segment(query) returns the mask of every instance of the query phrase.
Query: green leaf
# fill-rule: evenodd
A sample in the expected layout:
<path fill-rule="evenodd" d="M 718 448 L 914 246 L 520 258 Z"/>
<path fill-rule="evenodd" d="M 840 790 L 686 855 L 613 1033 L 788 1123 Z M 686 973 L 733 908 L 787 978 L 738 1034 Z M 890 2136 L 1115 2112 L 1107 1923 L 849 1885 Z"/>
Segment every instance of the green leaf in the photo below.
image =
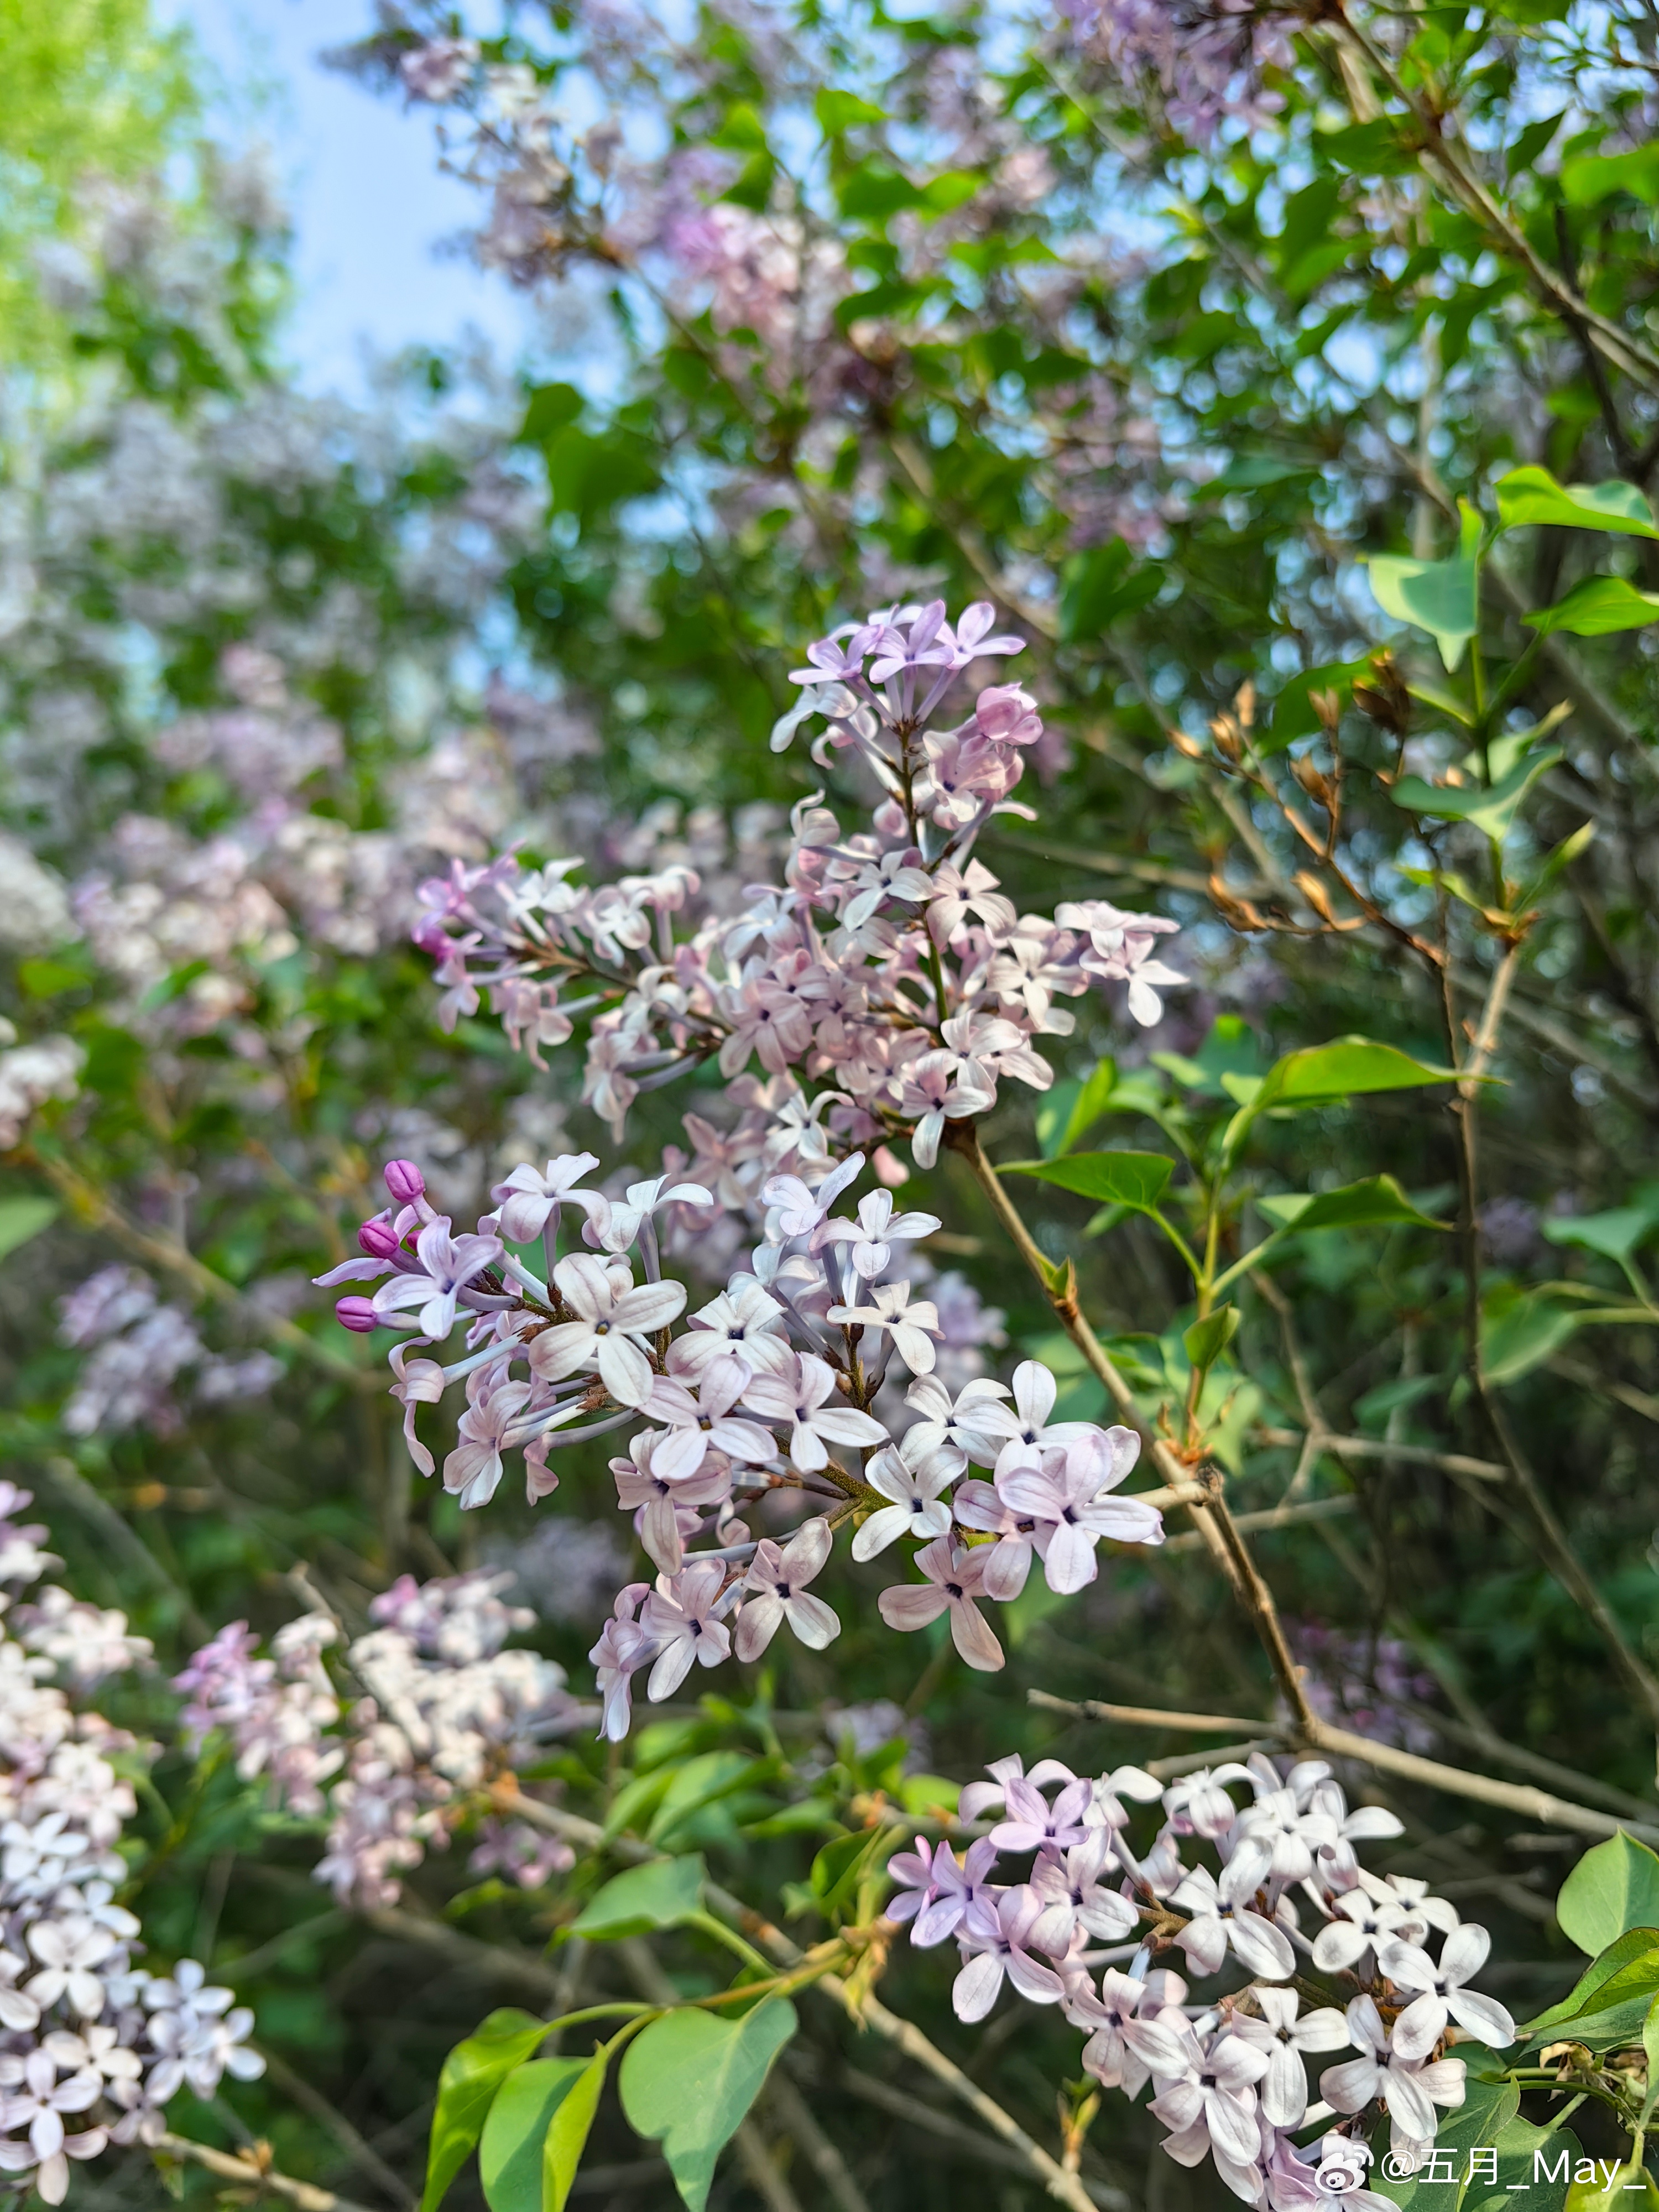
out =
<path fill-rule="evenodd" d="M 1539 1224 L 1541 1235 L 1553 1244 L 1587 1249 L 1620 1264 L 1628 1260 L 1659 1224 L 1659 1209 L 1651 1205 L 1635 1204 L 1588 1216 L 1544 1218 Z"/>
<path fill-rule="evenodd" d="M 1147 604 L 1162 589 L 1162 571 L 1153 567 L 1135 567 L 1131 550 L 1122 539 L 1115 538 L 1073 556 L 1062 568 L 1059 635 L 1063 644 L 1089 641 L 1101 635 L 1115 619 Z"/>
<path fill-rule="evenodd" d="M 1456 1072 L 1420 1061 L 1396 1048 L 1355 1035 L 1322 1046 L 1304 1048 L 1284 1057 L 1271 1069 L 1254 1103 L 1258 1107 L 1328 1103 L 1357 1095 L 1368 1095 L 1455 1081 Z"/>
<path fill-rule="evenodd" d="M 1635 486 L 1618 479 L 1596 485 L 1562 485 L 1542 466 L 1527 466 L 1510 472 L 1496 486 L 1501 526 L 1506 529 L 1536 525 L 1552 525 L 1659 538 L 1659 530 L 1647 501 Z M 1651 149 L 1659 157 L 1659 145 Z"/>
<path fill-rule="evenodd" d="M 1317 1229 L 1408 1224 L 1443 1231 L 1449 1225 L 1429 1217 L 1413 1206 L 1397 1181 L 1386 1173 L 1318 1194 L 1286 1194 L 1258 1198 L 1257 1207 L 1281 1230 L 1309 1231 Z"/>
<path fill-rule="evenodd" d="M 623 2109 L 630 2124 L 642 2138 L 660 2138 L 672 2175 L 688 2212 L 703 2212 L 718 2156 L 750 2109 L 778 2053 L 797 2031 L 797 2014 L 788 2000 L 774 1997 L 736 2021 L 699 2010 L 677 2010 L 652 2023 L 631 2043 L 622 2065 L 619 2083 Z"/>
<path fill-rule="evenodd" d="M 1559 748 L 1548 748 L 1524 757 L 1492 785 L 1434 786 L 1413 774 L 1400 777 L 1389 789 L 1392 803 L 1406 811 L 1443 819 L 1468 821 L 1496 843 L 1502 843 L 1531 785 L 1563 757 Z"/>
<path fill-rule="evenodd" d="M 476 2033 L 453 2048 L 443 2063 L 429 2138 L 427 2170 L 419 2212 L 434 2212 L 479 2138 L 495 2095 L 507 2075 L 531 2057 L 548 2032 L 547 2024 L 520 2010 L 505 2008 L 489 2015 Z"/>
<path fill-rule="evenodd" d="M 541 2212 L 564 2212 L 605 2086 L 611 2048 L 605 2045 L 597 2051 L 556 2108 L 543 2146 Z"/>
<path fill-rule="evenodd" d="M 1266 757 L 1274 755 L 1301 737 L 1312 735 L 1322 726 L 1312 701 L 1315 693 L 1334 692 L 1344 703 L 1351 702 L 1354 684 L 1371 674 L 1379 648 L 1375 648 L 1354 661 L 1320 665 L 1291 678 L 1272 701 L 1270 729 L 1256 735 L 1256 750 Z"/>
<path fill-rule="evenodd" d="M 1519 2027 L 1518 2033 L 1528 2045 L 1563 2039 L 1560 2032 L 1566 2025 L 1592 2018 L 1626 2000 L 1632 1989 L 1646 1976 L 1659 1989 L 1659 1928 L 1637 1928 L 1626 1931 L 1593 1960 L 1566 1996 Z"/>
<path fill-rule="evenodd" d="M 556 431 L 576 420 L 584 410 L 584 396 L 577 387 L 567 382 L 555 382 L 532 387 L 526 395 L 526 412 L 518 435 L 518 443 L 541 444 Z"/>
<path fill-rule="evenodd" d="M 1586 1852 L 1566 1879 L 1556 1899 L 1557 1917 L 1564 1933 L 1581 1951 L 1599 1954 L 1628 1930 L 1659 1926 L 1659 1854 L 1622 1831 Z"/>
<path fill-rule="evenodd" d="M 1482 1376 L 1486 1382 L 1500 1387 L 1516 1381 L 1547 1359 L 1577 1331 L 1579 1316 L 1543 1290 L 1521 1293 L 1500 1304 L 1489 1304 L 1482 1314 L 1480 1347 Z"/>
<path fill-rule="evenodd" d="M 866 1876 L 879 1871 L 902 1838 L 900 1830 L 890 1826 L 855 1832 L 834 1838 L 816 1854 L 809 1875 L 810 1887 L 821 1911 L 828 1917 L 839 1914 L 851 1901 Z"/>
<path fill-rule="evenodd" d="M 1434 2140 L 1439 2160 L 1404 2181 L 1388 2179 L 1386 2163 L 1373 2169 L 1365 2186 L 1387 2202 L 1418 2212 L 1565 2212 L 1567 2189 L 1583 2152 L 1575 2138 L 1565 2131 L 1538 2127 L 1520 2116 L 1518 2087 L 1500 2078 L 1504 2059 L 1476 2044 L 1459 2044 L 1455 2054 L 1467 2066 L 1464 2103 L 1445 2114 Z M 1552 2179 L 1552 2161 L 1559 2170 Z"/>
<path fill-rule="evenodd" d="M 56 1218 L 60 1209 L 53 1200 L 38 1196 L 20 1196 L 0 1200 L 0 1261 L 36 1236 Z"/>
<path fill-rule="evenodd" d="M 543 2195 L 544 2141 L 553 2116 L 588 2069 L 588 2061 L 577 2057 L 561 2057 L 520 2064 L 503 2080 L 489 2107 L 479 2143 L 479 2166 L 484 2195 L 491 2212 L 540 2212 Z"/>
<path fill-rule="evenodd" d="M 837 137 L 854 126 L 878 125 L 887 120 L 883 111 L 868 101 L 848 91 L 831 88 L 820 88 L 814 101 L 814 113 L 825 137 Z"/>
<path fill-rule="evenodd" d="M 1010 1164 L 1003 1171 L 1026 1174 L 1089 1198 L 1147 1211 L 1153 1209 L 1173 1173 L 1175 1160 L 1162 1154 L 1115 1150 L 1079 1153 L 1053 1160 Z"/>
<path fill-rule="evenodd" d="M 1575 2179 L 1565 2193 L 1564 2212 L 1630 2212 L 1622 2203 L 1623 2193 L 1632 2191 L 1651 2203 L 1655 2187 L 1644 2166 L 1634 2161 L 1627 2166 L 1613 2160 L 1585 2157 L 1574 2162 Z"/>
<path fill-rule="evenodd" d="M 1071 1080 L 1057 1085 L 1038 1102 L 1036 1125 L 1041 1152 L 1045 1159 L 1066 1152 L 1109 1109 L 1117 1081 L 1117 1070 L 1111 1059 L 1103 1059 L 1083 1082 Z"/>
<path fill-rule="evenodd" d="M 601 1887 L 568 1929 L 569 1936 L 601 1941 L 616 1940 L 676 1925 L 701 1910 L 706 1869 L 701 1854 L 651 1861 L 617 1875 Z"/>
<path fill-rule="evenodd" d="M 1459 552 L 1445 560 L 1432 562 L 1401 556 L 1376 556 L 1369 560 L 1368 572 L 1373 594 L 1384 612 L 1434 635 L 1447 671 L 1457 668 L 1465 647 L 1479 629 L 1479 543 L 1481 529 L 1480 517 L 1467 502 L 1460 501 L 1461 527 Z"/>
<path fill-rule="evenodd" d="M 1241 1316 L 1237 1308 L 1227 1303 L 1188 1328 L 1181 1339 L 1193 1368 L 1201 1372 L 1207 1371 L 1231 1340 L 1240 1325 Z"/>
<path fill-rule="evenodd" d="M 1595 576 L 1583 579 L 1561 600 L 1550 608 L 1525 616 L 1523 621 L 1546 635 L 1559 630 L 1580 636 L 1602 635 L 1643 627 L 1659 621 L 1659 595 L 1641 592 L 1620 576 Z"/>
<path fill-rule="evenodd" d="M 708 1752 L 687 1761 L 673 1776 L 647 1830 L 647 1840 L 660 1844 L 673 1830 L 752 1778 L 760 1763 L 748 1754 L 732 1749 Z"/>
<path fill-rule="evenodd" d="M 1650 143 L 1620 154 L 1583 155 L 1563 161 L 1560 175 L 1563 195 L 1569 205 L 1581 207 L 1593 206 L 1623 191 L 1650 205 L 1659 201 L 1659 144 Z"/>

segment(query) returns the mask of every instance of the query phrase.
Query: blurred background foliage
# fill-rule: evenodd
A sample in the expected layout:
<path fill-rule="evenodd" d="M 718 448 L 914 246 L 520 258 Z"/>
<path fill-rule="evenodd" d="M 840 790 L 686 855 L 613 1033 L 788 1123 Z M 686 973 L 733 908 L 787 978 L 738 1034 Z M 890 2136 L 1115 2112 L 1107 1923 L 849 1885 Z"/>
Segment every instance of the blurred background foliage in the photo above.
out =
<path fill-rule="evenodd" d="M 336 1330 L 310 1280 L 378 1202 L 378 1163 L 413 1156 L 457 1216 L 514 1163 L 592 1144 L 615 1164 L 559 1056 L 545 1073 L 514 1057 L 490 1019 L 444 1034 L 427 964 L 408 946 L 416 885 L 516 840 L 535 858 L 577 853 L 595 874 L 687 860 L 717 907 L 765 876 L 788 807 L 816 787 L 810 766 L 766 749 L 806 641 L 869 605 L 989 594 L 1031 638 L 1021 678 L 1042 702 L 1049 737 L 1030 823 L 1007 822 L 981 851 L 1024 908 L 1103 895 L 1180 919 L 1194 982 L 1148 1037 L 1084 1026 L 1064 1068 L 1101 1110 L 1073 1141 L 1166 1151 L 1231 1112 L 1276 1055 L 1351 1031 L 1443 1064 L 1516 947 L 1478 1139 L 1424 1090 L 1266 1121 L 1228 1193 L 1223 1256 L 1268 1225 L 1255 1201 L 1384 1173 L 1460 1233 L 1401 1226 L 1310 1232 L 1242 1289 L 1243 1328 L 1211 1386 L 1237 1510 L 1297 1514 L 1255 1538 L 1323 1710 L 1346 1725 L 1626 1812 L 1653 1802 L 1654 1716 L 1633 1685 L 1659 1665 L 1652 1429 L 1659 1415 L 1650 1281 L 1642 1254 L 1659 1228 L 1654 888 L 1655 532 L 1555 508 L 1499 536 L 1495 483 L 1523 465 L 1644 495 L 1659 461 L 1650 28 L 1641 9 L 1428 8 L 1356 33 L 1340 13 L 1246 17 L 1219 79 L 1196 83 L 1126 12 L 1030 24 L 1008 13 L 873 6 L 520 12 L 479 27 L 479 65 L 500 76 L 447 116 L 450 158 L 480 186 L 477 252 L 544 308 L 542 356 L 522 372 L 460 349 L 387 362 L 367 401 L 319 398 L 281 368 L 287 218 L 269 164 L 202 143 L 187 49 L 128 0 L 0 13 L 0 325 L 15 421 L 46 386 L 63 396 L 18 445 L 0 491 L 0 1431 L 11 1473 L 33 1486 L 79 1586 L 155 1637 L 163 1665 L 131 1715 L 162 1729 L 167 1674 L 206 1631 L 245 1618 L 269 1632 L 318 1594 L 350 1624 L 402 1572 L 501 1562 L 585 1690 L 583 1656 L 624 1559 L 601 1451 L 533 1518 L 506 1493 L 466 1521 L 420 1483 L 368 1352 Z M 1091 1765 L 1180 1756 L 1189 1739 L 1085 1726 L 1027 1709 L 1030 1689 L 1269 1717 L 1271 1688 L 1196 1540 L 1115 1562 L 1079 1600 L 1032 1588 L 1012 1612 L 1007 1674 L 988 1682 L 876 1626 L 874 1577 L 848 1570 L 835 1668 L 781 1650 L 726 1693 L 654 1717 L 614 1753 L 583 1740 L 547 1770 L 576 1810 L 635 1799 L 653 1839 L 702 1849 L 762 1909 L 821 1929 L 813 1856 L 884 1802 L 934 1802 L 983 1759 L 1017 1747 Z M 380 2204 L 417 2185 L 426 2115 L 444 2050 L 493 2003 L 540 2000 L 552 1932 L 574 1915 L 582 1875 L 525 1892 L 434 1857 L 397 1911 L 346 1919 L 313 1887 L 317 1838 L 219 1760 L 154 1770 L 133 1866 L 155 1939 L 199 1954 L 258 2008 L 264 2082 L 179 2124 L 206 2141 L 268 2136 L 282 2166 Z M 1518 2012 L 1571 1977 L 1550 1904 L 1571 1841 L 1408 1789 L 1404 1859 L 1501 1931 L 1491 1980 Z M 1044 1183 L 1023 1202 L 1044 1253 L 1076 1264 L 1151 1420 L 1184 1392 L 1190 1288 L 1156 1230 Z M 942 2204 L 973 2185 L 1036 2202 L 957 2130 L 933 2166 L 892 2160 L 882 2072 L 845 2027 L 815 2025 L 797 2049 L 873 2206 Z M 950 1157 L 911 1188 L 947 1222 L 934 1264 L 960 1279 L 964 1363 L 1031 1353 L 1066 1366 L 1048 1307 Z M 1073 2046 L 1058 2022 L 1010 2011 L 974 2063 L 1023 2124 L 1050 2138 Z M 1186 2206 L 1214 2182 L 1147 2161 L 1129 2111 L 1103 2117 L 1084 2170 L 1107 2203 Z M 457 20 L 385 8 L 343 57 L 371 93 Z M 101 1342 L 64 1342 L 56 1303 L 96 1271 L 136 1269 L 135 1310 Z M 963 2059 L 944 1976 L 901 1951 L 883 1990 Z M 628 1164 L 652 1173 L 719 1086 L 666 1092 L 630 1127 Z M 986 1133 L 999 1157 L 1055 1152 L 1075 1090 Z M 1613 580 L 1625 625 L 1522 621 L 1592 575 Z M 618 2201 L 667 2201 L 614 2116 L 600 2123 Z M 1449 794 L 1521 775 L 1495 843 Z M 154 2190 L 141 2161 L 85 2193 L 137 2203 Z M 684 1988 L 708 1972 L 694 1938 L 672 1962 Z M 1103 1400 L 1073 1361 L 1066 1411 Z"/>

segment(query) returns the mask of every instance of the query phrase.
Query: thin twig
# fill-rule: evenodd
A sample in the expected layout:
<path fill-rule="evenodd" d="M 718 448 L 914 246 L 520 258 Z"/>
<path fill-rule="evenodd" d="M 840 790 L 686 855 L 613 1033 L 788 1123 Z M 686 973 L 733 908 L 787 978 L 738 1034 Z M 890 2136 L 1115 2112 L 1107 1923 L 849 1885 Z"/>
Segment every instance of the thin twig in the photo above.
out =
<path fill-rule="evenodd" d="M 195 2163 L 222 2179 L 237 2183 L 259 2195 L 273 2196 L 296 2208 L 298 2212 L 368 2212 L 366 2208 L 333 2192 L 280 2173 L 257 2154 L 229 2154 L 169 2132 L 161 2135 L 150 2148 L 161 2155 Z"/>

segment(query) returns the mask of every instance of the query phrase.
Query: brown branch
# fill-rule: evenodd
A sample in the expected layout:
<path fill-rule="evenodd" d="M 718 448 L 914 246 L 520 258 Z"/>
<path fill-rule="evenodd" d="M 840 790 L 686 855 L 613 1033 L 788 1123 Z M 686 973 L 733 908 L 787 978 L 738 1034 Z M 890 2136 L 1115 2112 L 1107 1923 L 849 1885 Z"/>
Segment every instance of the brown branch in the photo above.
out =
<path fill-rule="evenodd" d="M 367 2209 L 329 2191 L 282 2174 L 266 2162 L 267 2146 L 259 2145 L 255 2152 L 227 2153 L 169 2132 L 162 2134 L 150 2148 L 161 2155 L 197 2164 L 222 2179 L 237 2183 L 258 2195 L 272 2196 L 296 2208 L 296 2212 L 367 2212 Z"/>

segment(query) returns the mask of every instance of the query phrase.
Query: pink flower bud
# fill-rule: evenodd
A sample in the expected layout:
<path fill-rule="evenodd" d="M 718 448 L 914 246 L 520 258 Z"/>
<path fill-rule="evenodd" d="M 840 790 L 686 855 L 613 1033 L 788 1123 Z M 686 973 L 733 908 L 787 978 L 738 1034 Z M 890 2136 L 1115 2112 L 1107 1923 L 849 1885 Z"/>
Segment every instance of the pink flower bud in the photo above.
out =
<path fill-rule="evenodd" d="M 336 1316 L 341 1325 L 355 1333 L 369 1333 L 379 1324 L 372 1301 L 366 1297 L 354 1295 L 342 1297 L 336 1304 Z"/>
<path fill-rule="evenodd" d="M 389 1260 L 399 1250 L 399 1241 L 394 1231 L 383 1217 L 377 1217 L 360 1225 L 356 1238 L 361 1250 L 374 1258 Z"/>
<path fill-rule="evenodd" d="M 1030 696 L 1017 684 L 987 688 L 980 693 L 975 708 L 975 720 L 981 734 L 994 741 L 1021 745 L 1035 743 L 1042 732 L 1042 724 Z"/>
<path fill-rule="evenodd" d="M 386 1163 L 384 1173 L 386 1184 L 393 1200 L 400 1205 L 411 1204 L 425 1194 L 425 1183 L 422 1171 L 409 1160 L 397 1159 Z"/>

